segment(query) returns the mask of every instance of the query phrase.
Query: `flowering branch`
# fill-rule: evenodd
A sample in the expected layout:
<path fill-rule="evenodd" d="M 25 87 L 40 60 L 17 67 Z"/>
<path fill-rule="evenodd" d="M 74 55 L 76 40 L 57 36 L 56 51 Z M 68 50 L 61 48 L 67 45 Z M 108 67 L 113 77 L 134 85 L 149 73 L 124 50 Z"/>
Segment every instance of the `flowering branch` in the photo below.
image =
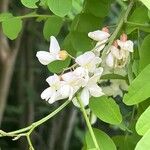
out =
<path fill-rule="evenodd" d="M 127 23 L 127 19 L 130 12 L 134 4 L 134 1 L 132 0 L 131 1 L 126 10 L 125 11 L 124 9 L 122 14 L 124 14 L 120 16 L 120 19 L 117 27 L 111 36 L 109 40 L 109 41 L 108 45 L 104 48 L 103 53 L 104 51 L 103 56 L 104 58 L 105 56 L 107 53 L 107 52 L 113 43 L 120 30 L 124 24 L 126 21 Z"/>
<path fill-rule="evenodd" d="M 86 123 L 92 138 L 95 146 L 96 150 L 100 150 L 99 146 L 96 139 L 95 135 L 92 128 L 88 117 L 85 109 L 79 94 L 78 93 L 76 97 L 81 108 L 81 110 L 85 119 Z"/>
<path fill-rule="evenodd" d="M 33 146 L 30 139 L 30 135 L 31 135 L 34 129 L 42 124 L 47 121 L 58 113 L 70 103 L 71 102 L 67 100 L 66 102 L 65 102 L 54 111 L 45 117 L 40 120 L 33 123 L 29 126 L 15 131 L 9 132 L 5 132 L 2 130 L 0 130 L 0 137 L 11 137 L 14 139 L 12 140 L 17 140 L 21 137 L 25 136 L 27 139 L 29 146 L 31 150 L 34 150 Z"/>

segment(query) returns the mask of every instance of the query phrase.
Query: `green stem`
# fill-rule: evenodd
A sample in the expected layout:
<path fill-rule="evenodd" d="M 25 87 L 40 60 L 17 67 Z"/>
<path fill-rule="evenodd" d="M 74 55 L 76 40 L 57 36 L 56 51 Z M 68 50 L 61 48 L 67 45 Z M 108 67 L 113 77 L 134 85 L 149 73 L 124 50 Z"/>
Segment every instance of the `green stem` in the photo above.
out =
<path fill-rule="evenodd" d="M 80 98 L 80 96 L 81 95 L 77 94 L 77 99 L 80 105 L 81 109 L 82 112 L 86 122 L 88 128 L 91 136 L 93 140 L 95 147 L 97 150 L 100 150 L 99 146 L 96 139 L 95 135 L 92 128 L 88 117 L 86 113 L 86 111 Z"/>
<path fill-rule="evenodd" d="M 125 11 L 123 11 L 123 15 L 121 14 L 119 22 L 117 27 L 111 36 L 109 40 L 109 41 L 108 45 L 104 48 L 102 56 L 102 58 L 105 58 L 106 55 L 108 50 L 109 50 L 114 41 L 118 34 L 124 23 L 125 22 L 127 21 L 127 18 L 133 6 L 134 2 L 132 0 Z"/>
<path fill-rule="evenodd" d="M 29 146 L 29 150 L 34 150 L 34 148 L 30 139 L 30 137 L 31 136 L 27 135 L 27 139 Z"/>
<path fill-rule="evenodd" d="M 132 26 L 139 26 L 146 27 L 150 27 L 150 24 L 142 24 L 133 22 L 127 21 L 125 23 Z"/>
<path fill-rule="evenodd" d="M 9 132 L 7 133 L 1 130 L 0 133 L 1 133 L 0 137 L 5 136 L 12 136 L 10 137 L 15 136 L 18 134 L 21 133 L 28 131 L 31 133 L 31 130 L 35 129 L 35 128 L 48 120 L 54 116 L 69 104 L 71 101 L 66 100 L 68 101 L 65 102 L 54 111 L 45 117 L 40 120 L 33 123 L 29 126 L 15 131 Z"/>

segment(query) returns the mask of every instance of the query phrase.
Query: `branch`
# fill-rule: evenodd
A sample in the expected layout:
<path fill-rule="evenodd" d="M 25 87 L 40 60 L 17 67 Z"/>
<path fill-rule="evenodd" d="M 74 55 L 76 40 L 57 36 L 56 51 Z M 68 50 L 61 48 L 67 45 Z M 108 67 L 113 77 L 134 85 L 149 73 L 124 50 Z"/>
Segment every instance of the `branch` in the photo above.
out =
<path fill-rule="evenodd" d="M 31 150 L 35 150 L 34 149 L 31 142 L 30 137 L 30 136 L 34 129 L 42 124 L 47 121 L 58 113 L 70 103 L 71 101 L 68 100 L 65 102 L 54 111 L 45 117 L 40 120 L 33 123 L 29 126 L 15 131 L 9 132 L 5 132 L 2 130 L 0 130 L 0 137 L 11 137 L 14 139 L 12 140 L 17 140 L 21 137 L 25 136 L 26 137 Z"/>

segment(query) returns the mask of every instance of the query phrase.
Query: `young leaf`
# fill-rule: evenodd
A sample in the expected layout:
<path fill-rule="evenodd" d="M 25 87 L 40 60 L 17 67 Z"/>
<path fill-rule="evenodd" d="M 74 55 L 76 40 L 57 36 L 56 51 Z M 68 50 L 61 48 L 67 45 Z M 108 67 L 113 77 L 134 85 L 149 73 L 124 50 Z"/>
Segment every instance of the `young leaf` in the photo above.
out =
<path fill-rule="evenodd" d="M 61 17 L 63 17 L 68 14 L 68 13 L 71 9 L 72 5 L 72 0 L 48 0 L 48 6 L 51 11 L 56 15 L 57 15 Z"/>
<path fill-rule="evenodd" d="M 21 0 L 22 4 L 27 7 L 30 8 L 37 8 L 37 7 L 36 3 L 40 0 Z"/>
<path fill-rule="evenodd" d="M 150 57 L 149 59 L 150 53 L 150 49 L 149 51 L 150 45 L 150 35 L 148 35 L 148 37 L 147 35 L 143 41 L 142 45 L 139 52 L 140 56 L 140 63 L 139 61 L 140 65 L 140 69 L 139 67 L 140 71 L 145 68 L 149 63 L 150 65 Z"/>
<path fill-rule="evenodd" d="M 150 130 L 148 130 L 148 131 L 140 140 L 137 144 L 135 148 L 135 150 L 149 150 L 150 146 Z"/>
<path fill-rule="evenodd" d="M 14 16 L 10 13 L 1 13 L 0 16 L 0 22 L 1 22 L 9 18 L 12 18 Z"/>
<path fill-rule="evenodd" d="M 68 57 L 67 59 L 63 61 L 61 60 L 55 61 L 49 64 L 48 66 L 48 70 L 53 73 L 61 73 L 63 70 L 64 69 L 68 67 L 70 63 L 70 59 Z"/>
<path fill-rule="evenodd" d="M 44 25 L 43 32 L 45 39 L 49 40 L 50 36 L 53 36 L 51 35 L 56 36 L 57 36 L 62 26 L 63 22 L 62 18 L 61 18 L 57 16 L 51 16 L 51 17 L 47 19 Z"/>
<path fill-rule="evenodd" d="M 94 133 L 96 137 L 98 144 L 100 148 L 100 150 L 116 150 L 116 147 L 112 139 L 104 132 L 95 128 L 93 128 Z M 91 137 L 91 136 L 89 132 L 87 132 L 85 137 L 87 148 L 87 150 L 94 149 L 95 147 L 95 146 Z"/>
<path fill-rule="evenodd" d="M 97 117 L 103 121 L 111 124 L 120 124 L 122 120 L 122 115 L 121 115 L 119 107 L 112 98 L 108 98 L 104 96 L 103 97 L 95 98 L 93 97 L 91 98 L 89 106 L 90 108 Z"/>
<path fill-rule="evenodd" d="M 125 93 L 124 99 L 125 100 L 123 100 L 125 104 L 129 105 L 133 105 L 141 102 L 145 100 L 150 97 L 150 81 L 149 83 L 150 79 L 150 64 L 135 78 L 131 84 L 128 89 L 128 93 L 126 95 Z"/>
<path fill-rule="evenodd" d="M 148 0 L 139 0 L 147 7 L 150 11 L 150 1 Z"/>
<path fill-rule="evenodd" d="M 136 130 L 139 135 L 144 135 L 150 128 L 150 120 L 149 122 L 150 114 L 150 105 L 142 114 L 138 120 L 136 124 Z"/>
<path fill-rule="evenodd" d="M 16 38 L 17 38 L 18 35 L 21 30 L 22 26 L 22 20 L 18 18 L 9 18 L 11 19 L 7 19 L 2 22 L 2 26 L 4 34 L 10 39 L 13 40 Z"/>

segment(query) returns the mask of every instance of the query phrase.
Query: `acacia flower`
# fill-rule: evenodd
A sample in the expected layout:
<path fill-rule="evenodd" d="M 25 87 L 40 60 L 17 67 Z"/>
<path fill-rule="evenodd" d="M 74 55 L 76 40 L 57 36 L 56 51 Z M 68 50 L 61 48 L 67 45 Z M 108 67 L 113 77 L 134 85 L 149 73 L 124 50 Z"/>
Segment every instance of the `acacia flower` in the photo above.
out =
<path fill-rule="evenodd" d="M 103 50 L 104 46 L 105 48 L 105 43 L 106 43 L 110 35 L 109 33 L 109 29 L 107 27 L 103 27 L 102 30 L 98 30 L 91 32 L 88 33 L 88 36 L 92 39 L 96 41 L 97 41 L 97 43 L 94 49 L 94 53 L 97 55 L 99 55 L 101 50 Z"/>
<path fill-rule="evenodd" d="M 47 65 L 52 62 L 58 60 L 65 60 L 68 56 L 67 52 L 64 50 L 60 50 L 60 47 L 58 42 L 54 36 L 51 36 L 50 39 L 50 43 L 49 52 L 43 51 L 38 51 L 36 55 L 36 56 L 40 62 L 41 64 L 46 65 Z"/>
<path fill-rule="evenodd" d="M 98 30 L 91 32 L 88 33 L 88 36 L 92 39 L 98 42 L 101 42 L 105 40 L 108 40 L 109 36 L 110 36 L 109 31 L 107 27 L 103 27 L 105 28 L 102 28 L 102 30 Z"/>
<path fill-rule="evenodd" d="M 106 63 L 109 67 L 114 68 L 121 68 L 123 67 L 127 64 L 128 60 L 130 51 L 131 52 L 133 52 L 133 42 L 129 40 L 127 40 L 127 36 L 126 34 L 122 34 L 120 38 L 120 40 L 115 41 L 111 47 L 110 48 L 108 52 L 108 54 L 106 58 Z"/>
<path fill-rule="evenodd" d="M 58 75 L 54 74 L 54 75 L 47 78 L 46 80 L 48 83 L 50 87 L 49 87 L 42 92 L 41 94 L 41 98 L 46 100 L 47 101 L 51 104 L 57 100 L 63 99 L 65 97 L 62 97 L 58 91 L 60 88 L 62 84 L 61 80 L 60 82 L 60 77 Z"/>
<path fill-rule="evenodd" d="M 101 68 L 97 68 L 97 69 L 92 77 L 89 77 L 89 79 L 85 84 L 82 90 L 81 89 L 81 93 L 80 97 L 82 101 L 84 106 L 87 106 L 89 104 L 89 100 L 91 96 L 95 97 L 99 97 L 105 94 L 102 92 L 102 88 L 98 86 L 98 84 L 97 83 L 100 78 L 103 71 L 103 68 L 99 67 Z M 79 105 L 76 98 L 74 98 L 73 101 L 74 105 L 79 107 Z"/>
<path fill-rule="evenodd" d="M 86 69 L 90 72 L 94 72 L 95 68 L 96 70 L 97 64 L 98 66 L 101 62 L 102 61 L 101 58 L 97 57 L 93 52 L 89 51 L 87 52 L 86 52 L 83 54 L 79 56 L 75 59 L 75 62 L 82 67 Z"/>

